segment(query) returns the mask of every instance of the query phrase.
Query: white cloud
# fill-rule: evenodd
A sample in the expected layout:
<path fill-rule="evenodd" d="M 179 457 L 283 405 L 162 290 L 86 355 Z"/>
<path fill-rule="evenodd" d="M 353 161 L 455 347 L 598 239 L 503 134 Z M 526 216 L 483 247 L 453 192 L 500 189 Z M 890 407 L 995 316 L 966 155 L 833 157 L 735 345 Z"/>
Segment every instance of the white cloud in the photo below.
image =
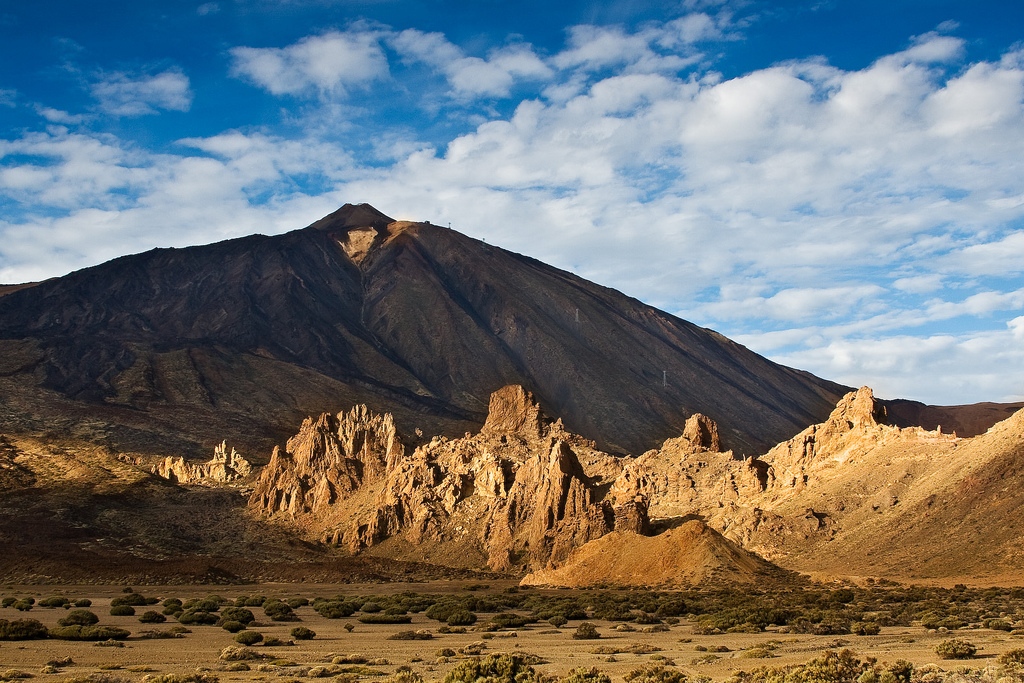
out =
<path fill-rule="evenodd" d="M 390 43 L 405 60 L 423 62 L 444 75 L 457 97 L 507 97 L 518 80 L 545 81 L 554 74 L 529 45 L 518 44 L 507 46 L 490 51 L 486 59 L 465 55 L 462 49 L 448 41 L 442 33 L 427 33 L 412 28 L 391 35 Z"/>
<path fill-rule="evenodd" d="M 366 86 L 374 81 L 386 78 L 389 74 L 389 66 L 375 32 L 355 30 L 346 32 L 332 31 L 316 36 L 307 37 L 285 48 L 234 47 L 230 51 L 233 60 L 231 74 L 248 80 L 276 95 L 295 95 L 312 90 L 325 94 L 345 95 L 352 88 Z"/>
<path fill-rule="evenodd" d="M 193 97 L 188 77 L 179 69 L 173 68 L 153 75 L 118 72 L 106 74 L 91 86 L 92 96 L 97 99 L 101 111 L 114 116 L 137 116 L 155 114 L 160 110 L 189 111 Z"/>

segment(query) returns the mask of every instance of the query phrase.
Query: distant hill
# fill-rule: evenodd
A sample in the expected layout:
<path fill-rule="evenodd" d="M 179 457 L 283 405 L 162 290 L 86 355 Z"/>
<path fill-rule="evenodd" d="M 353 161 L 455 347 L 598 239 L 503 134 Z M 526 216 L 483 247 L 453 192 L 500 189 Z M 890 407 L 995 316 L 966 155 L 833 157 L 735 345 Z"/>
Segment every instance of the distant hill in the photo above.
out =
<path fill-rule="evenodd" d="M 483 423 L 490 392 L 509 383 L 525 386 L 571 429 L 613 452 L 638 454 L 680 433 L 688 416 L 699 411 L 717 421 L 725 447 L 755 454 L 824 417 L 847 388 L 798 370 L 780 366 L 719 335 L 566 272 L 430 223 L 397 222 L 367 205 L 347 205 L 307 228 L 272 237 L 256 235 L 199 247 L 151 250 L 29 286 L 7 288 L 0 296 L 0 416 L 7 429 L 71 429 L 88 441 L 102 443 L 120 452 L 205 458 L 224 439 L 258 463 L 308 415 L 362 404 L 394 414 L 398 427 L 411 433 L 461 435 Z"/>

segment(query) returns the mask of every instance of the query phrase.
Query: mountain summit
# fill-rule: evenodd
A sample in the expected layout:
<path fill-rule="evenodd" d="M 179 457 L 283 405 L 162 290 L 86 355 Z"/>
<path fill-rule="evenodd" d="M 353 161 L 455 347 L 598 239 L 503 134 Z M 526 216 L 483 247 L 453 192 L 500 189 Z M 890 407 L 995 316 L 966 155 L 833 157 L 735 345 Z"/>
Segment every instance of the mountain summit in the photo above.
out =
<path fill-rule="evenodd" d="M 772 362 L 719 335 L 572 274 L 428 222 L 395 221 L 367 204 L 347 205 L 306 228 L 277 236 L 257 235 L 186 249 L 159 249 L 123 258 L 0 295 L 0 370 L 8 420 L 31 425 L 56 414 L 119 451 L 208 457 L 209 447 L 226 439 L 247 454 L 266 454 L 306 416 L 359 403 L 394 414 L 399 429 L 455 436 L 478 428 L 486 416 L 490 393 L 504 385 L 523 385 L 573 430 L 610 451 L 640 453 L 680 433 L 691 415 L 700 411 L 717 422 L 723 447 L 756 453 L 825 418 L 847 388 Z"/>

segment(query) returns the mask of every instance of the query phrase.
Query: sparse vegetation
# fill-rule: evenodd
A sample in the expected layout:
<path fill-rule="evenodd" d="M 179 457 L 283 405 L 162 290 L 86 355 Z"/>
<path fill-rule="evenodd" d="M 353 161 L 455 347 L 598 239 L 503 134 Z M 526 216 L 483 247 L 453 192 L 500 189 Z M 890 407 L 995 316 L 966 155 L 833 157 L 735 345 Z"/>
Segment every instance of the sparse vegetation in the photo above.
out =
<path fill-rule="evenodd" d="M 520 655 L 502 654 L 470 659 L 459 664 L 444 677 L 444 683 L 541 683 L 542 679 L 531 665 L 530 667 Z"/>
<path fill-rule="evenodd" d="M 99 622 L 99 617 L 94 613 L 88 610 L 82 609 L 76 609 L 69 612 L 57 622 L 60 627 L 75 625 L 89 626 Z"/>
<path fill-rule="evenodd" d="M 936 655 L 941 659 L 970 659 L 976 654 L 977 648 L 974 644 L 964 639 L 958 638 L 944 640 L 935 647 Z"/>
<path fill-rule="evenodd" d="M 39 639 L 47 637 L 47 629 L 42 623 L 34 619 L 20 619 L 11 621 L 0 619 L 0 640 L 6 641 Z"/>
<path fill-rule="evenodd" d="M 263 641 L 264 637 L 261 633 L 254 631 L 250 631 L 246 630 L 236 634 L 234 638 L 235 641 L 243 645 L 249 646 Z"/>
<path fill-rule="evenodd" d="M 127 639 L 130 635 L 130 631 L 116 627 L 95 625 L 91 626 L 72 625 L 49 629 L 49 637 L 64 640 L 89 641 L 118 641 Z"/>
<path fill-rule="evenodd" d="M 299 626 L 291 629 L 290 633 L 291 637 L 297 640 L 310 640 L 316 638 L 316 633 L 312 630 L 304 626 Z"/>
<path fill-rule="evenodd" d="M 600 635 L 595 625 L 590 622 L 582 622 L 577 628 L 572 637 L 578 640 L 599 639 Z"/>

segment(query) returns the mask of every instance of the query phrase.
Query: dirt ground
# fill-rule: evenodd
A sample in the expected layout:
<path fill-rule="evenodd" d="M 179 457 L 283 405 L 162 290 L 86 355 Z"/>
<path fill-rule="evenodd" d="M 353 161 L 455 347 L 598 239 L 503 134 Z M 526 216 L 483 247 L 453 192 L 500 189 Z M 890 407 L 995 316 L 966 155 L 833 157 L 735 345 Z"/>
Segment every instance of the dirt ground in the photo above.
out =
<path fill-rule="evenodd" d="M 877 636 L 818 636 L 771 633 L 694 636 L 691 624 L 684 619 L 664 632 L 644 632 L 645 626 L 633 625 L 634 632 L 616 632 L 616 623 L 592 619 L 602 637 L 597 640 L 574 640 L 575 620 L 558 630 L 545 623 L 487 634 L 469 627 L 466 633 L 438 634 L 439 623 L 419 614 L 412 615 L 412 624 L 376 625 L 360 623 L 356 617 L 326 620 L 308 606 L 295 609 L 302 622 L 273 623 L 258 608 L 251 608 L 258 621 L 249 628 L 289 642 L 291 629 L 300 624 L 314 630 L 317 637 L 288 646 L 252 648 L 267 658 L 249 662 L 249 671 L 231 671 L 219 655 L 224 648 L 234 645 L 233 635 L 216 626 L 190 626 L 191 632 L 174 639 L 141 639 L 139 633 L 149 630 L 167 630 L 177 622 L 170 618 L 163 624 L 141 624 L 136 616 L 109 616 L 110 600 L 123 593 L 121 587 L 5 586 L 2 594 L 41 599 L 54 595 L 92 599 L 91 610 L 100 617 L 100 624 L 130 629 L 132 636 L 119 648 L 92 643 L 51 640 L 0 642 L 0 675 L 11 669 L 56 682 L 103 672 L 138 682 L 147 674 L 212 672 L 224 683 L 307 677 L 311 668 L 329 664 L 338 655 L 361 655 L 378 662 L 365 667 L 382 677 L 405 665 L 428 681 L 440 680 L 465 657 L 439 658 L 437 652 L 445 647 L 456 651 L 477 642 L 484 644 L 483 654 L 506 652 L 538 655 L 546 662 L 535 666 L 545 674 L 561 676 L 578 667 L 596 667 L 618 681 L 644 663 L 665 657 L 690 675 L 703 675 L 721 681 L 736 671 L 806 662 L 827 649 L 850 648 L 862 658 L 873 657 L 882 663 L 904 658 L 917 666 L 931 663 L 949 671 L 967 662 L 940 661 L 934 653 L 935 644 L 954 635 L 969 640 L 979 648 L 972 666 L 984 666 L 1008 650 L 1024 647 L 1024 637 L 983 629 L 931 634 L 921 627 L 887 627 Z M 279 598 L 378 594 L 410 590 L 420 593 L 463 592 L 461 581 L 410 584 L 338 585 L 287 584 L 249 586 L 135 587 L 137 592 L 154 597 L 202 598 L 213 593 L 230 599 L 256 594 Z M 52 628 L 66 610 L 37 607 L 27 612 L 0 608 L 0 619 L 33 618 Z M 428 629 L 433 638 L 419 641 L 388 640 L 388 635 L 412 629 Z M 48 662 L 69 657 L 74 662 L 52 673 L 42 673 Z M 764 644 L 774 647 L 771 658 L 752 658 L 750 649 Z M 646 646 L 646 654 L 607 653 L 637 645 Z M 360 678 L 374 679 L 365 669 Z M 490 616 L 479 613 L 480 624 Z M 136 607 L 136 614 L 152 608 Z M 491 583 L 491 591 L 503 587 Z"/>

